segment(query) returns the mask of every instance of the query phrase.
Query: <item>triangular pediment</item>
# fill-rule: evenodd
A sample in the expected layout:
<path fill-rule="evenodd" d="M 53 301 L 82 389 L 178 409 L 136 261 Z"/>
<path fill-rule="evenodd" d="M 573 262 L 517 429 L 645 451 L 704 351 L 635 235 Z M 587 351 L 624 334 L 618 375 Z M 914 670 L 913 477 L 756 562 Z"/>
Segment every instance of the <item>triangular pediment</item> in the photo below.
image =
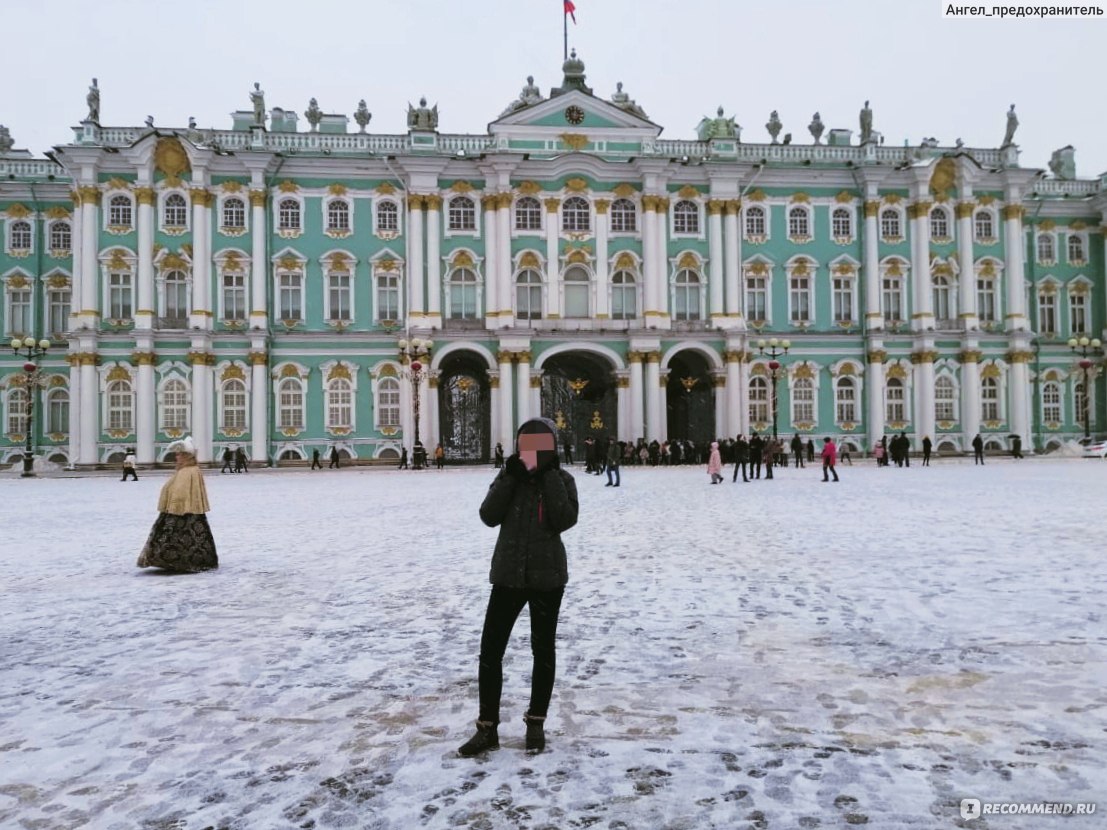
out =
<path fill-rule="evenodd" d="M 579 90 L 573 90 L 518 109 L 500 117 L 489 125 L 491 135 L 518 138 L 529 136 L 543 137 L 567 132 L 608 136 L 622 134 L 628 137 L 656 137 L 663 128 L 627 109 Z"/>

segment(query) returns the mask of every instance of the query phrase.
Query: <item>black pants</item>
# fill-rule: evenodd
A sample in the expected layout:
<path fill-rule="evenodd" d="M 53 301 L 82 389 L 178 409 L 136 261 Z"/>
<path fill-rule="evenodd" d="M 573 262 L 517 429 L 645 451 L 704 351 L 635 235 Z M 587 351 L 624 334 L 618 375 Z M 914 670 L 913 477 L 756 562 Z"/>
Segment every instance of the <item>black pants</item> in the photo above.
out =
<path fill-rule="evenodd" d="M 794 453 L 795 467 L 800 468 L 804 466 L 803 464 L 802 453 Z"/>
<path fill-rule="evenodd" d="M 502 661 L 512 629 L 523 607 L 529 605 L 533 660 L 532 683 L 529 714 L 539 717 L 546 717 L 552 693 L 556 668 L 556 630 L 564 589 L 544 591 L 493 586 L 488 605 L 482 634 L 478 676 L 480 706 L 479 721 L 499 723 L 503 678 Z"/>
<path fill-rule="evenodd" d="M 740 470 L 742 474 L 743 481 L 748 481 L 747 474 L 747 461 L 742 460 L 736 462 L 732 480 L 736 482 Z"/>
<path fill-rule="evenodd" d="M 761 477 L 761 469 L 762 463 L 760 459 L 751 459 L 749 463 L 749 477 L 752 479 Z"/>
<path fill-rule="evenodd" d="M 977 464 L 983 465 L 984 463 L 983 451 L 982 450 L 974 452 L 974 465 Z"/>
<path fill-rule="evenodd" d="M 124 468 L 123 473 L 122 481 L 128 480 L 128 476 L 132 477 L 136 482 L 138 479 L 136 469 L 132 467 L 130 468 Z"/>
<path fill-rule="evenodd" d="M 823 481 L 825 482 L 829 480 L 827 475 L 828 471 L 833 475 L 833 480 L 838 481 L 839 479 L 835 469 L 835 466 L 827 461 L 823 461 L 823 472 L 824 476 Z"/>
<path fill-rule="evenodd" d="M 930 451 L 924 451 L 922 464 L 925 466 L 930 466 Z"/>

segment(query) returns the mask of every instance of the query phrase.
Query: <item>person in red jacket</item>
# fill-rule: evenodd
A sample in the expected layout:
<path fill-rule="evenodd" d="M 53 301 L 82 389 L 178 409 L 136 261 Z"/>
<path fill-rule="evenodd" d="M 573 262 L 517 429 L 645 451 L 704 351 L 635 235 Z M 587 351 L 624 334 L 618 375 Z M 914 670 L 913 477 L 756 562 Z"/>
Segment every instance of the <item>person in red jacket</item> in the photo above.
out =
<path fill-rule="evenodd" d="M 837 458 L 837 449 L 830 437 L 825 437 L 821 454 L 824 477 L 822 481 L 829 482 L 828 471 L 832 475 L 835 482 L 840 481 L 835 469 Z"/>

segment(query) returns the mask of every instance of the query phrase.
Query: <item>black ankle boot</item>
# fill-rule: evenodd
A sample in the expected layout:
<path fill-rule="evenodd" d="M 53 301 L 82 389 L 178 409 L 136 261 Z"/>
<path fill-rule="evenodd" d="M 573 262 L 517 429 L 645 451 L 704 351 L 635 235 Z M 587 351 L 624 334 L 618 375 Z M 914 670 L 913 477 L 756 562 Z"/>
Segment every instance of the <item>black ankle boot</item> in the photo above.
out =
<path fill-rule="evenodd" d="M 539 752 L 545 749 L 545 742 L 544 725 L 545 717 L 532 716 L 528 714 L 523 717 L 526 727 L 526 732 L 525 747 L 528 752 Z"/>
<path fill-rule="evenodd" d="M 499 748 L 498 727 L 496 723 L 487 723 L 478 721 L 476 725 L 476 732 L 473 737 L 458 749 L 458 754 L 462 757 L 472 757 L 489 750 L 495 750 Z"/>

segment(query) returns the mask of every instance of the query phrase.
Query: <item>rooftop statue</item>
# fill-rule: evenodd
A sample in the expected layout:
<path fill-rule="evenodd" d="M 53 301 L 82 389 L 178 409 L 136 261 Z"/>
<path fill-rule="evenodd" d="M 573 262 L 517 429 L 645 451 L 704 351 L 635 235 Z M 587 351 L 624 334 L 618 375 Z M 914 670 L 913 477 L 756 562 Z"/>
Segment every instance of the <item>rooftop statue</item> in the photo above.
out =
<path fill-rule="evenodd" d="M 873 126 L 873 116 L 872 111 L 869 106 L 869 101 L 866 100 L 863 108 L 860 113 L 860 141 L 862 145 L 872 141 L 873 135 L 872 124 Z"/>
<path fill-rule="evenodd" d="M 254 126 L 264 126 L 265 120 L 265 108 L 264 93 L 260 88 L 260 84 L 256 81 L 254 85 L 254 90 L 250 92 L 250 97 L 253 109 L 254 121 Z"/>
<path fill-rule="evenodd" d="M 368 111 L 365 99 L 361 99 L 355 112 L 354 117 L 355 122 L 359 125 L 359 131 L 364 133 L 373 115 Z"/>
<path fill-rule="evenodd" d="M 642 118 L 648 120 L 647 115 L 641 107 L 623 91 L 623 83 L 618 81 L 616 91 L 611 98 L 611 102 L 622 109 Z"/>
<path fill-rule="evenodd" d="M 93 77 L 86 100 L 89 110 L 86 120 L 92 122 L 99 123 L 100 115 L 100 91 L 98 87 L 97 79 Z"/>
<path fill-rule="evenodd" d="M 540 102 L 544 100 L 540 90 L 534 83 L 534 76 L 527 76 L 526 80 L 526 84 L 522 89 L 517 99 L 511 102 L 501 114 L 503 116 Z"/>
<path fill-rule="evenodd" d="M 436 130 L 438 126 L 438 115 L 437 104 L 432 108 L 427 109 L 427 102 L 425 96 L 420 98 L 419 104 L 419 108 L 414 108 L 409 104 L 407 116 L 407 125 L 409 129 L 418 130 Z"/>
<path fill-rule="evenodd" d="M 310 99 L 308 108 L 304 114 L 306 119 L 310 125 L 312 132 L 316 132 L 321 121 L 323 113 L 318 106 L 317 99 L 313 97 Z"/>
<path fill-rule="evenodd" d="M 821 137 L 825 129 L 825 127 L 818 112 L 816 112 L 808 128 L 811 134 L 814 138 L 814 142 L 817 146 L 820 142 Z"/>
<path fill-rule="evenodd" d="M 0 125 L 0 155 L 8 153 L 14 145 L 14 142 L 7 127 L 3 125 Z"/>
<path fill-rule="evenodd" d="M 772 110 L 769 121 L 765 125 L 770 135 L 772 144 L 778 144 L 778 137 L 783 125 L 778 115 L 778 111 Z"/>
<path fill-rule="evenodd" d="M 154 129 L 154 118 L 152 115 L 148 115 L 145 120 L 145 126 L 149 129 Z"/>
<path fill-rule="evenodd" d="M 1007 116 L 1007 124 L 1004 139 L 1001 148 L 1012 145 L 1015 132 L 1019 124 L 1015 111 L 1015 104 L 1011 104 Z"/>
<path fill-rule="evenodd" d="M 698 126 L 697 131 L 700 140 L 704 141 L 716 138 L 737 138 L 739 128 L 733 117 L 725 118 L 723 107 L 719 106 L 717 110 L 717 117 L 713 119 L 704 117 Z"/>

